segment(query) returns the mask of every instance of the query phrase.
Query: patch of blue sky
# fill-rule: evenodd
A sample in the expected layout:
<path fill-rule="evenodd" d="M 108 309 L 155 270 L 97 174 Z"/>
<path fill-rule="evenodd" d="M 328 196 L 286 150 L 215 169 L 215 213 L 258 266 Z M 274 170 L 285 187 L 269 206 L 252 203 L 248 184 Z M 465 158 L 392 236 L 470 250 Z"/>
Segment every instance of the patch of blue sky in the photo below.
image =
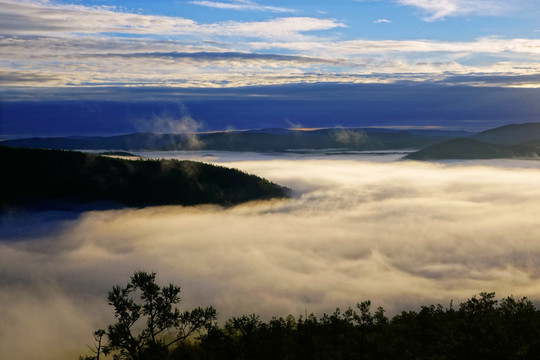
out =
<path fill-rule="evenodd" d="M 127 0 L 103 1 L 94 0 L 76 1 L 62 0 L 55 3 L 68 4 L 78 4 L 88 6 L 114 6 L 114 10 L 141 14 L 189 18 L 201 24 L 230 21 L 248 22 L 295 16 L 304 17 L 316 17 L 338 19 L 348 26 L 339 30 L 344 39 L 362 38 L 379 39 L 402 39 L 421 38 L 447 40 L 462 40 L 485 36 L 532 37 L 537 36 L 538 25 L 539 5 L 526 1 L 515 1 L 508 11 L 494 16 L 484 16 L 482 11 L 460 14 L 452 14 L 428 21 L 430 14 L 418 6 L 405 6 L 399 1 L 372 1 L 337 0 L 331 2 L 318 0 L 314 1 L 287 1 L 209 0 L 205 1 L 189 0 L 155 1 Z M 220 4 L 237 5 L 236 8 L 219 7 Z M 274 8 L 291 11 L 280 11 L 264 10 Z"/>

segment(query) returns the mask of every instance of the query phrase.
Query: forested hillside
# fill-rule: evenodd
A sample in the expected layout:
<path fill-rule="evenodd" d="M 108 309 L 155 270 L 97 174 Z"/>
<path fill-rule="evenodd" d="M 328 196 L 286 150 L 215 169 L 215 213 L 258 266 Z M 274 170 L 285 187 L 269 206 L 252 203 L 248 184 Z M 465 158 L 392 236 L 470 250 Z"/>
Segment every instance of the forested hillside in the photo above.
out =
<path fill-rule="evenodd" d="M 2 207 L 31 204 L 44 200 L 66 201 L 79 203 L 105 201 L 131 206 L 165 205 L 169 204 L 190 205 L 210 203 L 214 204 L 229 205 L 251 200 L 264 199 L 287 196 L 287 189 L 262 178 L 236 170 L 192 161 L 162 160 L 127 160 L 86 153 L 56 150 L 21 149 L 0 147 L 0 163 L 2 167 L 3 186 L 0 192 L 0 203 Z"/>

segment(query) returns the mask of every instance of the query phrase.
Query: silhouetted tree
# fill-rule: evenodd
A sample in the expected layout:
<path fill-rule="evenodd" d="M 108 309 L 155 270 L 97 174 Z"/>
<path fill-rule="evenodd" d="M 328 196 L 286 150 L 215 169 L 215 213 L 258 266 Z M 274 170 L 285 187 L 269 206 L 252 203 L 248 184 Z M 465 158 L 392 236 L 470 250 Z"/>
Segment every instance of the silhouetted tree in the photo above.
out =
<path fill-rule="evenodd" d="M 180 288 L 173 285 L 162 288 L 155 283 L 155 275 L 137 271 L 125 287 L 116 286 L 109 294 L 109 302 L 115 309 L 116 323 L 94 333 L 96 345 L 91 349 L 95 356 L 80 357 L 80 360 L 99 360 L 101 354 L 112 354 L 115 360 L 271 360 L 275 359 L 292 360 L 312 359 L 316 360 L 397 359 L 403 360 L 522 359 L 540 359 L 540 313 L 527 298 L 515 299 L 511 297 L 497 300 L 494 293 L 481 293 L 454 307 L 453 302 L 446 308 L 440 305 L 421 306 L 419 311 L 403 311 L 390 319 L 386 317 L 384 309 L 379 307 L 372 312 L 370 300 L 341 312 L 340 308 L 319 318 L 312 314 L 297 317 L 273 318 L 266 323 L 256 314 L 233 317 L 220 326 L 215 323 L 216 311 L 212 308 L 181 312 L 174 307 L 179 301 Z M 175 331 L 173 335 L 165 336 L 171 329 Z M 104 335 L 109 341 L 103 346 Z M 199 336 L 189 337 L 201 330 Z"/>
<path fill-rule="evenodd" d="M 191 311 L 181 312 L 176 306 L 180 301 L 180 287 L 172 284 L 162 288 L 155 282 L 156 274 L 139 271 L 134 273 L 126 287 L 114 286 L 108 295 L 108 302 L 114 309 L 116 323 L 109 325 L 106 330 L 99 330 L 93 333 L 98 343 L 93 351 L 96 356 L 86 356 L 83 360 L 99 359 L 100 354 L 112 354 L 114 360 L 160 360 L 166 358 L 170 346 L 211 327 L 216 319 L 217 313 L 213 307 L 203 308 L 199 307 Z M 108 339 L 107 345 L 102 345 L 102 339 L 105 334 Z"/>
<path fill-rule="evenodd" d="M 103 338 L 106 334 L 106 331 L 102 329 L 98 329 L 100 330 L 97 330 L 93 333 L 94 337 L 96 343 L 93 348 L 89 346 L 90 350 L 95 354 L 92 356 L 81 356 L 80 355 L 79 360 L 100 360 L 100 357 L 103 352 L 104 349 Z"/>

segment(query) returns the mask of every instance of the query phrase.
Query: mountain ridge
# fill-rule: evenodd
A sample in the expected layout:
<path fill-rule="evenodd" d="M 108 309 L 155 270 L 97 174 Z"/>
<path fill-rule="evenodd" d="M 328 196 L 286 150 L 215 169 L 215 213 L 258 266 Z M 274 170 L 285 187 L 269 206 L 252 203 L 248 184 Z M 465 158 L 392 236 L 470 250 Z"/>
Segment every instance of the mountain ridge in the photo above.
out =
<path fill-rule="evenodd" d="M 281 129 L 267 129 L 239 131 L 212 132 L 197 134 L 170 134 L 136 133 L 103 137 L 75 137 L 29 138 L 2 141 L 1 145 L 15 147 L 78 150 L 214 150 L 239 151 L 274 152 L 281 152 L 293 149 L 313 149 L 344 148 L 355 150 L 418 149 L 445 140 L 467 134 L 463 132 L 436 130 L 405 130 L 358 128 L 326 128 L 309 130 Z"/>
<path fill-rule="evenodd" d="M 487 130 L 472 136 L 474 139 L 490 143 L 501 144 L 521 144 L 533 142 L 540 142 L 540 122 L 528 122 L 530 123 L 516 124 L 510 124 Z"/>
<path fill-rule="evenodd" d="M 407 160 L 438 160 L 451 159 L 462 160 L 485 159 L 517 158 L 526 159 L 540 159 L 540 148 L 519 144 L 514 145 L 510 144 L 497 144 L 480 141 L 472 138 L 457 138 L 438 143 L 409 154 L 403 158 Z"/>
<path fill-rule="evenodd" d="M 514 124 L 510 124 L 487 130 L 469 137 L 461 137 L 448 140 L 427 146 L 415 152 L 409 154 L 403 159 L 418 160 L 468 159 L 489 159 L 506 158 L 537 159 L 540 155 L 540 122 L 530 122 L 532 123 Z"/>
<path fill-rule="evenodd" d="M 166 160 L 127 160 L 73 151 L 27 149 L 0 147 L 0 160 L 3 170 L 3 186 L 0 190 L 0 209 L 52 200 L 73 203 L 107 202 L 136 207 L 159 205 L 189 205 L 206 204 L 233 205 L 247 201 L 287 197 L 289 190 L 262 178 L 234 169 L 192 161 Z"/>

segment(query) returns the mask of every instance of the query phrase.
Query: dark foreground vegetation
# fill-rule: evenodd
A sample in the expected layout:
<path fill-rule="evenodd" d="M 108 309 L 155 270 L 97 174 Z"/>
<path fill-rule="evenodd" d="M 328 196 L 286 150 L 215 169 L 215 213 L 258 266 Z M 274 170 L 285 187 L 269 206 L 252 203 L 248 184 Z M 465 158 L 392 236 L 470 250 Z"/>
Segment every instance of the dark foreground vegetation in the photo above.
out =
<path fill-rule="evenodd" d="M 456 306 L 452 302 L 446 307 L 435 305 L 422 306 L 418 311 L 405 311 L 391 318 L 385 317 L 385 310 L 379 307 L 373 312 L 369 301 L 360 302 L 354 309 L 340 310 L 318 317 L 311 315 L 279 317 L 264 323 L 257 315 L 246 315 L 230 319 L 222 326 L 216 324 L 217 312 L 213 307 L 181 312 L 175 308 L 179 300 L 180 287 L 172 285 L 162 288 L 155 283 L 155 275 L 137 271 L 125 287 L 116 286 L 108 295 L 109 304 L 113 306 L 117 322 L 94 333 L 96 341 L 92 349 L 94 354 L 79 358 L 83 360 L 96 360 L 108 358 L 132 360 L 219 359 L 461 359 L 540 359 L 540 311 L 526 298 L 516 299 L 511 296 L 497 301 L 494 293 L 481 293 Z M 146 324 L 141 332 L 133 331 L 139 321 Z"/>
<path fill-rule="evenodd" d="M 40 202 L 47 202 L 51 205 L 63 202 L 69 203 L 110 202 L 116 204 L 132 206 L 167 205 L 171 204 L 185 205 L 204 204 L 208 203 L 226 205 L 235 204 L 246 201 L 287 196 L 287 189 L 256 176 L 247 174 L 238 170 L 190 161 L 164 160 L 126 160 L 78 152 L 54 150 L 21 149 L 5 147 L 0 147 L 0 160 L 3 186 L 0 192 L 0 209 L 10 206 L 31 205 Z"/>

